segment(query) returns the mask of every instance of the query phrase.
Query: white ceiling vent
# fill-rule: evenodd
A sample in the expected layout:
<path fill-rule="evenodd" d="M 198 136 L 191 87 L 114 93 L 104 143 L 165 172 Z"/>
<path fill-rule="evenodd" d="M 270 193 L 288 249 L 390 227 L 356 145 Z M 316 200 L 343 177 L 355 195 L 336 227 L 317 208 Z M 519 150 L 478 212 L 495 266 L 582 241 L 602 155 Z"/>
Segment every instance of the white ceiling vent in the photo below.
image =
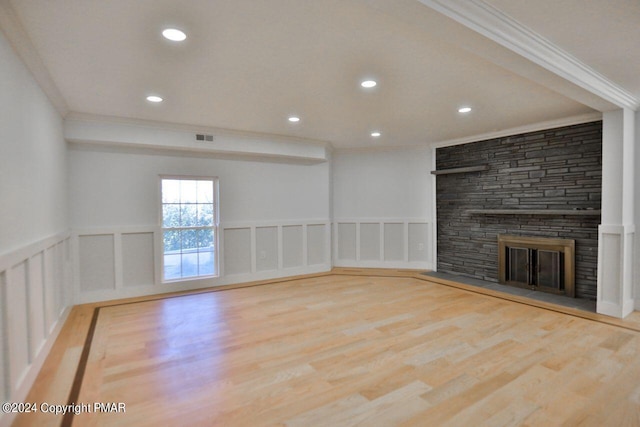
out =
<path fill-rule="evenodd" d="M 212 142 L 213 140 L 213 135 L 201 134 L 196 134 L 196 139 L 197 141 L 208 142 Z"/>

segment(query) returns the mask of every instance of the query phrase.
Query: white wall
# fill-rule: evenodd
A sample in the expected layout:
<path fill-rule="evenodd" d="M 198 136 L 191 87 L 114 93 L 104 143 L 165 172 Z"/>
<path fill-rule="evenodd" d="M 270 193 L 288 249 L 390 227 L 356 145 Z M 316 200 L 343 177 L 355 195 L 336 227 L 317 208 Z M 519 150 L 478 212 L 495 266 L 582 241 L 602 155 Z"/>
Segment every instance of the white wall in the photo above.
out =
<path fill-rule="evenodd" d="M 400 218 L 404 217 L 425 218 L 431 216 L 431 205 L 429 189 L 431 184 L 431 147 L 424 147 L 392 151 L 371 151 L 335 152 L 333 158 L 334 200 L 334 214 L 336 218 Z"/>
<path fill-rule="evenodd" d="M 422 147 L 391 151 L 351 151 L 334 153 L 333 166 L 334 265 L 348 267 L 415 268 L 426 269 L 431 267 L 433 241 L 432 234 L 432 151 L 430 147 Z"/>
<path fill-rule="evenodd" d="M 24 66 L 13 52 L 5 38 L 0 35 L 0 207 L 0 255 L 59 232 L 67 228 L 66 145 L 62 136 L 62 120 Z"/>
<path fill-rule="evenodd" d="M 71 224 L 75 228 L 118 226 L 158 225 L 159 221 L 159 175 L 218 176 L 220 181 L 220 222 L 255 221 L 274 221 L 329 217 L 328 204 L 328 164 L 306 165 L 219 159 L 121 152 L 116 149 L 94 149 L 73 145 L 69 153 L 70 163 Z"/>
<path fill-rule="evenodd" d="M 67 214 L 67 154 L 62 132 L 62 119 L 13 51 L 4 36 L 0 32 L 0 402 L 19 401 L 24 399 L 54 340 L 65 317 L 70 298 L 69 287 L 70 271 Z M 11 416 L 0 414 L 0 425 L 9 424 Z"/>
<path fill-rule="evenodd" d="M 331 269 L 330 257 L 329 162 L 310 165 L 194 157 L 190 155 L 180 156 L 73 144 L 69 153 L 70 166 L 71 222 L 76 236 L 76 250 L 89 247 L 97 256 L 79 252 L 77 287 L 80 302 L 240 282 L 324 271 Z M 221 278 L 164 285 L 160 283 L 159 258 L 159 175 L 215 176 L 219 177 L 221 240 Z M 140 267 L 126 264 L 125 253 L 134 253 L 132 246 L 145 248 L 154 247 L 155 254 L 139 253 Z M 95 277 L 94 271 L 103 271 L 99 278 Z M 319 259 L 318 252 L 325 255 Z"/>

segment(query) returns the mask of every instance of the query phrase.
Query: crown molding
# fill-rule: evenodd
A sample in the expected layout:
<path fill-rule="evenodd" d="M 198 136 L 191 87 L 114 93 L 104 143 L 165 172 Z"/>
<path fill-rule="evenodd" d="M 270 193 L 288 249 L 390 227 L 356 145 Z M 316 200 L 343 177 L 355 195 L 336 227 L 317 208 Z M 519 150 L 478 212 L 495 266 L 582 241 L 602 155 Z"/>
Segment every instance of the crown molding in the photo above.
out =
<path fill-rule="evenodd" d="M 514 19 L 482 0 L 419 0 L 422 4 L 435 10 L 506 48 L 534 63 L 591 93 L 621 108 L 627 108 L 635 111 L 640 108 L 640 100 L 632 94 L 600 73 L 551 42 Z"/>
<path fill-rule="evenodd" d="M 61 116 L 65 117 L 69 111 L 66 101 L 48 71 L 14 9 L 11 5 L 9 0 L 0 0 L 0 29 L 5 36 L 16 53 L 33 76 L 35 80 Z"/>

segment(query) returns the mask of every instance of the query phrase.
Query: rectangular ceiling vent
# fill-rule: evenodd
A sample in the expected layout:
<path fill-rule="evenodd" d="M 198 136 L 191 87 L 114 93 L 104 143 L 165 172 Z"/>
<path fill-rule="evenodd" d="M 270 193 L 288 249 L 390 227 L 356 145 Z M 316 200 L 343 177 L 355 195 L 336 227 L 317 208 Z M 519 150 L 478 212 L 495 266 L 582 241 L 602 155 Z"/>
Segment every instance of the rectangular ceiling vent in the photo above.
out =
<path fill-rule="evenodd" d="M 212 142 L 213 140 L 213 135 L 201 134 L 196 134 L 196 139 L 197 141 L 208 142 Z"/>

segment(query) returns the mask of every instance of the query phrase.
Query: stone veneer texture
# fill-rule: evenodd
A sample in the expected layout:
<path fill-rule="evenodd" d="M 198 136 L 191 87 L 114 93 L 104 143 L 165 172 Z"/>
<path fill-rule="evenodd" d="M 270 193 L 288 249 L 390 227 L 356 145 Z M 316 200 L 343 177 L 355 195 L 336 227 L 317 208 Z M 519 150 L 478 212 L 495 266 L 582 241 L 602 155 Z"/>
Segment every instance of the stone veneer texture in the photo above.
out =
<path fill-rule="evenodd" d="M 601 209 L 602 145 L 602 121 L 593 122 L 454 146 L 438 148 L 436 152 L 436 169 L 441 170 L 471 166 L 489 165 L 489 170 L 477 172 L 437 175 L 437 217 L 438 271 L 456 274 L 494 282 L 498 281 L 497 262 L 497 234 L 574 239 L 576 244 L 576 297 L 595 299 L 596 294 L 599 215 L 588 216 L 558 215 L 515 215 L 471 214 L 469 209 Z"/>

